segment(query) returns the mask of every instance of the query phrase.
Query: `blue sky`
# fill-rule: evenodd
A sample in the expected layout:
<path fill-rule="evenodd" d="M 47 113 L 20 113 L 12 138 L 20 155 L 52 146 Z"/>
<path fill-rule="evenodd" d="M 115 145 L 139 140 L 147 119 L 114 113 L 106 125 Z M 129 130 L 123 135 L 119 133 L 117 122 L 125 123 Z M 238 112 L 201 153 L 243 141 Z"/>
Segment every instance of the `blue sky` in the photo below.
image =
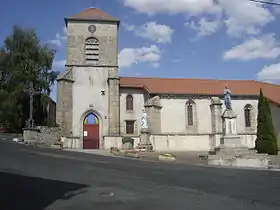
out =
<path fill-rule="evenodd" d="M 260 80 L 274 83 L 278 83 L 280 79 L 280 26 L 280 7 L 267 6 L 245 0 L 130 0 L 82 0 L 76 1 L 62 0 L 56 1 L 52 0 L 44 1 L 27 0 L 23 1 L 15 0 L 1 2 L 0 13 L 0 40 L 3 41 L 5 37 L 11 33 L 12 26 L 16 24 L 25 27 L 36 28 L 37 33 L 43 43 L 49 43 L 57 52 L 53 68 L 62 71 L 65 63 L 66 35 L 64 28 L 64 17 L 73 15 L 91 6 L 95 6 L 121 20 L 121 25 L 119 33 L 119 54 L 120 76 L 183 77 L 194 78 L 229 79 L 249 79 Z M 51 97 L 56 99 L 55 87 Z"/>

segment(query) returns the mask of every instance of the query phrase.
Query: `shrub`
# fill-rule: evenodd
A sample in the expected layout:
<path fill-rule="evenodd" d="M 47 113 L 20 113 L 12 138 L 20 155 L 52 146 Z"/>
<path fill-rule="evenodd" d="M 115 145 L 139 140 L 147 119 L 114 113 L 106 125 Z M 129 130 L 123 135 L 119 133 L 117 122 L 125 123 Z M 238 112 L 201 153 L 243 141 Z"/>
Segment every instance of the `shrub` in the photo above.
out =
<path fill-rule="evenodd" d="M 257 124 L 258 122 L 257 129 L 257 138 L 255 143 L 255 147 L 259 154 L 260 153 L 266 153 L 270 155 L 277 155 L 278 151 L 277 144 L 277 140 L 275 130 L 273 123 L 271 114 L 270 105 L 268 100 L 263 94 L 261 89 L 260 93 L 258 105 L 258 115 Z"/>

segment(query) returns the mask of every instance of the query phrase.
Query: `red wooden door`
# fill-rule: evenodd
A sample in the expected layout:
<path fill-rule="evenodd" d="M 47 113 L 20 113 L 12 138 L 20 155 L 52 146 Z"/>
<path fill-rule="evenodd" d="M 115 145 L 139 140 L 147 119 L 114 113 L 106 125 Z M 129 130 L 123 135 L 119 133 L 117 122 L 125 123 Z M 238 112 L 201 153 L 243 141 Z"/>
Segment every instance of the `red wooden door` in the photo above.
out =
<path fill-rule="evenodd" d="M 86 149 L 99 149 L 99 124 L 84 124 L 83 131 L 83 148 Z"/>

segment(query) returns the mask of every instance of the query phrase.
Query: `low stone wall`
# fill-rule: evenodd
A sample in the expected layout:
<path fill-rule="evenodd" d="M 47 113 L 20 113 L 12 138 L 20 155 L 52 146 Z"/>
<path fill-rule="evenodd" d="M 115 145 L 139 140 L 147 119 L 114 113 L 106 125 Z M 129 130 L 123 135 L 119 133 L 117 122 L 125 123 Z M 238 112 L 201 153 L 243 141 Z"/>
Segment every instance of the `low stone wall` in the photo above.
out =
<path fill-rule="evenodd" d="M 112 147 L 122 148 L 123 146 L 122 141 L 122 137 L 118 136 L 119 137 L 105 136 L 104 139 L 103 146 L 104 144 L 104 149 L 110 149 Z M 137 146 L 140 140 L 140 137 L 132 137 L 134 140 L 134 149 Z"/>
<path fill-rule="evenodd" d="M 209 151 L 214 145 L 219 147 L 220 143 L 220 135 L 217 136 L 217 140 L 213 143 L 213 135 L 209 134 L 188 135 L 178 134 L 150 134 L 150 140 L 153 146 L 154 150 L 159 151 Z M 105 136 L 104 139 L 104 149 L 109 149 L 112 147 L 123 148 L 122 141 L 122 137 L 115 137 Z M 240 134 L 241 140 L 243 145 L 249 148 L 254 148 L 256 135 L 250 134 Z M 134 147 L 136 147 L 140 141 L 140 137 L 132 137 L 134 140 Z"/>
<path fill-rule="evenodd" d="M 81 137 L 63 137 L 61 138 L 63 142 L 63 148 L 74 149 L 83 149 L 83 141 L 79 138 Z"/>
<path fill-rule="evenodd" d="M 166 134 L 161 134 L 157 135 L 152 135 L 150 136 L 150 140 L 152 144 L 154 149 L 157 151 L 206 151 L 210 150 L 210 137 L 208 134 L 202 135 L 186 135 Z"/>
<path fill-rule="evenodd" d="M 174 135 L 161 134 L 159 135 L 152 135 L 150 136 L 150 140 L 153 146 L 153 148 L 157 151 L 208 151 L 210 148 L 209 139 L 209 135 Z M 122 148 L 122 137 L 113 137 L 107 136 L 105 137 L 104 138 L 104 147 L 105 149 L 109 149 L 112 147 Z M 137 146 L 140 141 L 140 137 L 132 137 L 134 140 L 134 148 Z"/>
<path fill-rule="evenodd" d="M 37 127 L 40 131 L 40 133 L 38 133 L 38 143 L 41 144 L 45 144 L 49 145 L 53 144 L 59 140 L 61 136 L 61 131 L 59 127 L 53 127 L 41 126 L 37 126 Z"/>

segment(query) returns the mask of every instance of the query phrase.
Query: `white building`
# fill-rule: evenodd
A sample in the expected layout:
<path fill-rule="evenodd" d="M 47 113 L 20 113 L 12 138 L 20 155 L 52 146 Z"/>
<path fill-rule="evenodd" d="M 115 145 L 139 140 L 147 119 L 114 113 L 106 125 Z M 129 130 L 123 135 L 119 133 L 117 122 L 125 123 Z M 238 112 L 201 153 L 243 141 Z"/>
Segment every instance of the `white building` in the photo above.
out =
<path fill-rule="evenodd" d="M 232 92 L 232 107 L 237 116 L 237 132 L 241 136 L 243 144 L 249 147 L 254 147 L 257 125 L 257 104 L 260 87 L 271 103 L 271 108 L 278 137 L 280 139 L 279 131 L 280 121 L 279 115 L 280 95 L 280 86 L 249 80 L 245 81 L 193 79 L 143 78 L 118 77 L 118 29 L 121 22 L 96 8 L 89 8 L 74 16 L 65 19 L 68 33 L 67 56 L 66 70 L 58 79 L 57 120 L 66 136 L 71 140 L 69 144 L 72 148 L 107 149 L 113 146 L 122 146 L 121 136 L 132 136 L 135 140 L 135 146 L 139 140 L 140 130 L 140 120 L 141 111 L 144 107 L 149 116 L 148 120 L 150 132 L 150 140 L 156 150 L 174 150 L 195 151 L 208 150 L 219 144 L 219 138 L 222 133 L 222 123 L 221 114 L 225 108 L 222 101 L 224 88 L 227 84 Z"/>

